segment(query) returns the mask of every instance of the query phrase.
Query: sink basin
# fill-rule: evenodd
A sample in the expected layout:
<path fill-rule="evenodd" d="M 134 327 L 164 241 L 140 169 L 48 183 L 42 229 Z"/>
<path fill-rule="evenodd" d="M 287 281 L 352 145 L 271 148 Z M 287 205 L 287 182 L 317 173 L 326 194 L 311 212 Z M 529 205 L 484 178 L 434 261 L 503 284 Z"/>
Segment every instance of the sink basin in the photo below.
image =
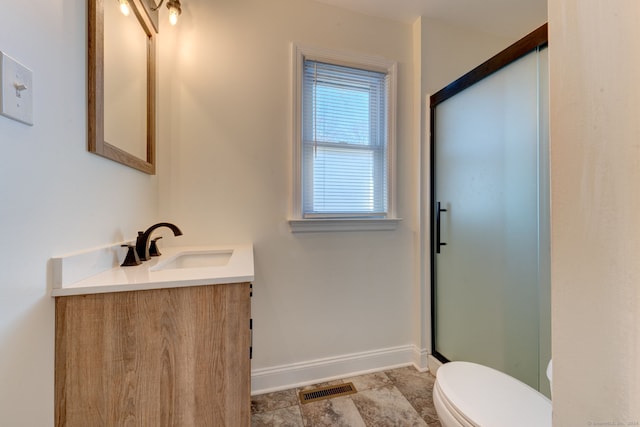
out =
<path fill-rule="evenodd" d="M 197 268 L 218 267 L 226 266 L 234 252 L 231 248 L 230 250 L 191 251 L 186 252 L 182 252 L 173 257 L 159 263 L 150 269 L 152 271 L 156 271 L 172 269 Z"/>

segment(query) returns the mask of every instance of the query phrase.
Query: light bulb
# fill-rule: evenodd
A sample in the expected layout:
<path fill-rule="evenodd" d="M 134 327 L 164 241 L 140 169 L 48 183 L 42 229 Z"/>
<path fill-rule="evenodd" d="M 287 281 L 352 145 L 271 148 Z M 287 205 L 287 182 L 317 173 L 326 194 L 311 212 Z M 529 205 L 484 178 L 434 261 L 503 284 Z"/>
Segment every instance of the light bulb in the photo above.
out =
<path fill-rule="evenodd" d="M 128 16 L 129 16 L 130 12 L 129 5 L 127 0 L 119 0 L 120 6 L 120 10 L 123 15 Z"/>
<path fill-rule="evenodd" d="M 180 0 L 169 0 L 167 4 L 167 7 L 169 11 L 169 20 L 171 24 L 172 25 L 176 25 L 178 18 L 178 17 L 181 13 L 181 7 Z"/>
<path fill-rule="evenodd" d="M 171 25 L 176 25 L 178 20 L 178 17 L 180 13 L 177 8 L 172 7 L 170 8 L 169 9 L 169 20 Z"/>

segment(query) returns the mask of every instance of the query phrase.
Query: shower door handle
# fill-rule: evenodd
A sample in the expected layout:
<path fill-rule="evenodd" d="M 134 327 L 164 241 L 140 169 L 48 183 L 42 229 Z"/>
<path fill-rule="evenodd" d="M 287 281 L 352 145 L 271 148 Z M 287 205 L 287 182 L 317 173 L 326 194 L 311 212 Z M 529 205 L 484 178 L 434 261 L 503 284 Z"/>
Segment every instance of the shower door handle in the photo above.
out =
<path fill-rule="evenodd" d="M 441 251 L 440 247 L 448 244 L 441 241 L 441 212 L 447 212 L 447 209 L 441 209 L 441 202 L 436 202 L 436 240 L 436 252 L 438 255 Z"/>

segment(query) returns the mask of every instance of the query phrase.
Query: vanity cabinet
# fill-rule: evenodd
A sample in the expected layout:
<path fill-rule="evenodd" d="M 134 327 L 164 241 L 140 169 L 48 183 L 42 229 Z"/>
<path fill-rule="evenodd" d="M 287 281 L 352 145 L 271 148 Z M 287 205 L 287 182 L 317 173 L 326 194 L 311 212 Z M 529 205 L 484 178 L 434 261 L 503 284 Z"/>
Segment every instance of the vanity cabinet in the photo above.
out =
<path fill-rule="evenodd" d="M 56 297 L 55 354 L 55 426 L 190 426 L 241 427 L 250 425 L 250 283 L 229 284 L 79 295 Z"/>

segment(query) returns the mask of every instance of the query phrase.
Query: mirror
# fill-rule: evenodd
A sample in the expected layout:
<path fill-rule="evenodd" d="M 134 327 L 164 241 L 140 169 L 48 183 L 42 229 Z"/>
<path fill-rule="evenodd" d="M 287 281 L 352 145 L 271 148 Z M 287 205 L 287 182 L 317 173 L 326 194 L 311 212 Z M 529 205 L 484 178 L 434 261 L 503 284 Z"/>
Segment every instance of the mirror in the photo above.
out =
<path fill-rule="evenodd" d="M 155 74 L 156 64 L 155 47 L 156 41 L 151 16 L 156 15 L 148 7 L 152 0 L 128 0 L 131 13 L 127 17 L 121 13 L 118 0 L 89 0 L 88 51 L 88 111 L 89 151 L 149 174 L 155 174 Z"/>

